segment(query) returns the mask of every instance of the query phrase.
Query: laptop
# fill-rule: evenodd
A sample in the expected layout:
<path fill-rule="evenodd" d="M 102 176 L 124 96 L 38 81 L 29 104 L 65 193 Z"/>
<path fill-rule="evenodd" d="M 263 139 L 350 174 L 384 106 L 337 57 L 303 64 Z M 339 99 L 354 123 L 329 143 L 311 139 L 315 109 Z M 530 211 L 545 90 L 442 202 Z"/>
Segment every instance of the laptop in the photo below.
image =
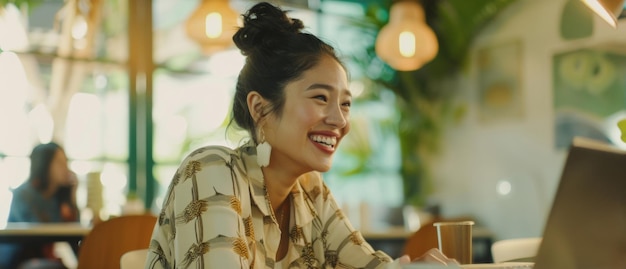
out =
<path fill-rule="evenodd" d="M 562 172 L 558 187 L 543 232 L 543 236 L 533 263 L 468 264 L 459 267 L 463 269 L 520 269 L 524 268 L 543 269 L 626 269 L 626 152 L 603 142 L 575 136 L 570 147 Z M 401 268 L 419 269 L 450 268 L 460 268 L 457 266 L 447 266 L 428 264 L 412 264 Z"/>
<path fill-rule="evenodd" d="M 612 146 L 597 141 L 579 137 L 575 137 L 570 147 L 562 172 L 559 184 L 543 232 L 543 238 L 535 258 L 534 269 L 556 269 L 560 268 L 575 269 L 601 269 L 626 268 L 626 151 L 620 150 Z"/>

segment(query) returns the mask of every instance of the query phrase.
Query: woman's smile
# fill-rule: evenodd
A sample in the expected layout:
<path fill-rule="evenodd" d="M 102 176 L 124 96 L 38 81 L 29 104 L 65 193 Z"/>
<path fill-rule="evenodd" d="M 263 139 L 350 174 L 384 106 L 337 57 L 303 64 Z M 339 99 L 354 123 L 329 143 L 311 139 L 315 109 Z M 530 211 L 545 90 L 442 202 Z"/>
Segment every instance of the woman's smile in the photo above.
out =
<path fill-rule="evenodd" d="M 333 136 L 327 136 L 316 134 L 314 134 L 309 136 L 310 139 L 314 144 L 316 146 L 325 152 L 330 153 L 334 153 L 334 152 L 336 148 L 337 141 L 337 137 Z"/>

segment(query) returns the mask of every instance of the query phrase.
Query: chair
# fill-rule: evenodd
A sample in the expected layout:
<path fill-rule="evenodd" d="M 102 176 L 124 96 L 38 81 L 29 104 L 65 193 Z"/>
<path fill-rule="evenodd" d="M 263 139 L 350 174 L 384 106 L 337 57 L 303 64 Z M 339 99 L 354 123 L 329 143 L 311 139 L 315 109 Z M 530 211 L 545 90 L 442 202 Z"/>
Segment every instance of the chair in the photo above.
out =
<path fill-rule="evenodd" d="M 493 243 L 491 249 L 494 263 L 509 262 L 532 262 L 537 253 L 540 244 L 542 239 L 541 237 L 531 237 L 527 238 L 520 238 L 500 240 Z"/>
<path fill-rule="evenodd" d="M 120 268 L 120 263 L 122 255 L 132 250 L 143 249 L 148 249 L 152 233 L 157 217 L 152 215 L 126 215 L 113 218 L 95 225 L 91 231 L 83 240 L 80 245 L 78 256 L 78 264 L 77 269 L 105 269 Z"/>
<path fill-rule="evenodd" d="M 423 255 L 427 251 L 433 248 L 438 248 L 438 243 L 436 227 L 432 226 L 435 221 L 425 223 L 406 240 L 403 252 L 404 255 L 409 255 L 412 260 Z"/>
<path fill-rule="evenodd" d="M 139 250 L 134 250 L 124 253 L 121 258 L 120 263 L 120 268 L 123 269 L 132 269 L 143 268 L 148 253 L 148 249 L 137 249 Z"/>

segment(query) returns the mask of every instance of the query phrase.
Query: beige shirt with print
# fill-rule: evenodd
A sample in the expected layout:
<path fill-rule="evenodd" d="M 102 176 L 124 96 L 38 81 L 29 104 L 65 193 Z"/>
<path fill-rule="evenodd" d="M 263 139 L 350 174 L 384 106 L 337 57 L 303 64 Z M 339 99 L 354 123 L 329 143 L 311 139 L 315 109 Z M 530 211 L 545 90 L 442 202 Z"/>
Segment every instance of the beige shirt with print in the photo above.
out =
<path fill-rule="evenodd" d="M 287 256 L 278 264 L 275 260 L 281 233 L 266 196 L 262 171 L 255 161 L 256 153 L 252 142 L 236 150 L 217 146 L 204 147 L 193 152 L 184 160 L 176 173 L 166 194 L 159 220 L 154 229 L 145 268 L 390 268 L 396 265 L 389 256 L 380 251 L 375 251 L 352 226 L 338 206 L 318 172 L 313 172 L 302 175 L 291 192 L 292 205 L 291 210 L 289 250 Z"/>

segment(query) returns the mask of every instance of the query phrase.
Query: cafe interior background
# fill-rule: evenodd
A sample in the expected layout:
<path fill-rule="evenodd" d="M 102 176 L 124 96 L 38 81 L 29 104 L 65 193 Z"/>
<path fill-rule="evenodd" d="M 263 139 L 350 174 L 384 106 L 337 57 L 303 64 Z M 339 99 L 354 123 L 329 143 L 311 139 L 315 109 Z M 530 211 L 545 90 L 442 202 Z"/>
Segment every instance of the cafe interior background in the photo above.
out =
<path fill-rule="evenodd" d="M 403 212 L 406 219 L 437 214 L 446 217 L 469 216 L 499 239 L 541 236 L 571 138 L 578 134 L 626 148 L 620 138 L 617 121 L 626 117 L 626 27 L 612 27 L 577 0 L 423 0 L 420 5 L 426 16 L 413 18 L 408 10 L 390 11 L 390 7 L 401 2 L 385 0 L 294 0 L 273 2 L 292 9 L 291 15 L 302 19 L 311 31 L 337 47 L 349 67 L 355 99 L 351 121 L 354 126 L 324 178 L 356 227 L 376 229 L 391 223 L 389 212 Z M 29 165 L 28 156 L 34 144 L 53 140 L 63 144 L 80 183 L 78 200 L 84 212 L 97 212 L 103 218 L 123 214 L 133 204 L 158 213 L 164 192 L 181 159 L 191 150 L 207 144 L 239 145 L 244 134 L 235 130 L 225 133 L 236 76 L 244 60 L 233 45 L 203 43 L 202 28 L 192 22 L 194 17 L 202 16 L 201 1 L 151 0 L 77 0 L 1 1 L 0 13 L 0 222 L 6 221 L 11 200 L 11 190 L 26 180 Z M 418 41 L 414 63 L 393 62 L 393 55 L 385 55 L 389 40 L 380 40 L 396 14 L 396 23 L 412 19 L 421 34 L 410 37 Z M 244 0 L 204 0 L 216 5 L 229 3 L 234 12 L 240 13 L 255 2 Z"/>

